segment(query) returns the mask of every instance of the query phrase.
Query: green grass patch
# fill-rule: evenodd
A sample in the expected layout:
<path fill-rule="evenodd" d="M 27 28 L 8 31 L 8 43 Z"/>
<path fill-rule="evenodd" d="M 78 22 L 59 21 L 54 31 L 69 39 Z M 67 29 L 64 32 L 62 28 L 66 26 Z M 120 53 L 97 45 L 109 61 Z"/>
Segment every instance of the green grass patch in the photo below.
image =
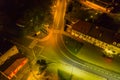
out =
<path fill-rule="evenodd" d="M 67 36 L 63 35 L 63 38 L 65 46 L 74 54 L 76 55 L 82 47 L 84 44 L 83 43 L 71 38 Z"/>
<path fill-rule="evenodd" d="M 71 73 L 68 73 L 62 70 L 59 70 L 58 68 L 58 72 L 59 80 L 72 80 L 72 76 Z"/>

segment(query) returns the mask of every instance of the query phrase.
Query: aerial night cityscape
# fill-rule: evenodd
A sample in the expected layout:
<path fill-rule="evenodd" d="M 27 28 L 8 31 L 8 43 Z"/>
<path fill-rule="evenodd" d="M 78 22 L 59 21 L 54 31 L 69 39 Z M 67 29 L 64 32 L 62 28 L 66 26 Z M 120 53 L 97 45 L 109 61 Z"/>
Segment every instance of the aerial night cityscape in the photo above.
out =
<path fill-rule="evenodd" d="M 120 80 L 120 0 L 0 0 L 0 80 Z"/>

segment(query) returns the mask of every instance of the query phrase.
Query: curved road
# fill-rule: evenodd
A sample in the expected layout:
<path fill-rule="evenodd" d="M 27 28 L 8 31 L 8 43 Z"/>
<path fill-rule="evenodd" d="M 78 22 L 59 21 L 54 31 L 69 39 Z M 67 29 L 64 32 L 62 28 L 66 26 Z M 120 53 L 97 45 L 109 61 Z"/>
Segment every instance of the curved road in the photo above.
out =
<path fill-rule="evenodd" d="M 55 30 L 59 30 L 59 33 L 55 35 L 56 41 L 58 42 L 56 42 L 58 49 L 59 47 L 59 52 L 63 54 L 59 54 L 64 60 L 65 61 L 68 63 L 73 65 L 81 69 L 88 71 L 106 78 L 109 80 L 120 80 L 120 74 L 117 73 L 103 68 L 99 66 L 89 63 L 78 58 L 72 55 L 67 49 L 64 44 L 62 37 L 62 33 L 64 30 L 64 18 L 66 9 L 67 1 L 68 0 L 58 0 L 57 5 L 56 9 L 57 7 L 57 9 L 55 13 L 54 21 L 54 25 L 53 25 Z"/>

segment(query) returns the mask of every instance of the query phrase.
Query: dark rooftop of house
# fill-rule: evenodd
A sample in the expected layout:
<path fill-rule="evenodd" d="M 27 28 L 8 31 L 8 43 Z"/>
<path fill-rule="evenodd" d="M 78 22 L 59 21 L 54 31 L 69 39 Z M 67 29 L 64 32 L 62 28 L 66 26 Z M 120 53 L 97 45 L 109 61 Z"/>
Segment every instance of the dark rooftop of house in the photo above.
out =
<path fill-rule="evenodd" d="M 0 65 L 0 71 L 4 71 L 14 62 L 18 59 L 24 57 L 24 56 L 19 53 L 11 57 L 9 58 L 11 59 L 7 59 L 4 63 L 5 64 Z"/>
<path fill-rule="evenodd" d="M 97 26 L 93 26 L 89 32 L 88 35 L 89 35 L 97 39 L 107 43 L 111 44 L 115 41 L 114 38 L 115 35 L 114 31 L 111 30 L 100 26 L 101 27 Z"/>

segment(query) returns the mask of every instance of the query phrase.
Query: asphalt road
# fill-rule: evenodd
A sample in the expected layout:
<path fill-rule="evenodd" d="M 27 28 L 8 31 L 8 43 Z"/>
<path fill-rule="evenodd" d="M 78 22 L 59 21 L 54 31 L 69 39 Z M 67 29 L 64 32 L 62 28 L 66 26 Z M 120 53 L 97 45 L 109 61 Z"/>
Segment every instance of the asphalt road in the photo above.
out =
<path fill-rule="evenodd" d="M 91 72 L 106 78 L 109 80 L 120 80 L 120 75 L 115 72 L 108 70 L 96 65 L 94 65 L 90 63 L 84 61 L 72 55 L 71 54 L 66 48 L 62 39 L 62 37 L 61 33 L 57 35 L 57 40 L 58 46 L 60 50 L 61 53 L 64 53 L 63 55 L 62 54 L 59 54 L 62 55 L 61 58 L 62 57 L 66 57 L 64 61 L 75 66 L 80 68 L 81 70 L 81 68 L 89 72 Z M 66 8 L 65 5 L 66 7 L 66 0 L 61 0 L 59 4 L 60 6 L 58 7 L 58 11 L 56 12 L 56 16 L 57 16 L 55 20 L 55 25 L 53 26 L 60 30 L 60 32 L 63 32 L 64 24 L 64 18 L 65 12 L 64 12 Z M 61 10 L 60 8 L 61 7 Z"/>
<path fill-rule="evenodd" d="M 114 72 L 101 67 L 90 63 L 78 58 L 78 57 L 75 56 L 70 53 L 63 44 L 61 39 L 59 38 L 57 39 L 58 43 L 61 53 L 65 53 L 63 55 L 67 57 L 64 59 L 67 59 L 63 61 L 69 62 L 68 63 L 73 65 L 79 68 L 87 71 L 98 75 L 106 78 L 109 80 L 120 80 L 120 76 L 119 73 Z M 68 57 L 69 60 L 67 60 Z"/>
<path fill-rule="evenodd" d="M 102 68 L 96 65 L 91 64 L 80 59 L 70 54 L 68 50 L 66 48 L 63 42 L 62 35 L 61 33 L 63 33 L 64 27 L 64 18 L 67 4 L 67 0 L 58 0 L 57 2 L 56 11 L 54 17 L 54 22 L 53 27 L 54 25 L 54 31 L 58 30 L 58 33 L 56 33 L 52 35 L 51 35 L 56 41 L 56 43 L 52 42 L 54 43 L 51 42 L 52 40 L 51 36 L 48 42 L 49 44 L 49 42 L 53 44 L 50 44 L 55 47 L 56 47 L 55 50 L 55 51 L 59 53 L 56 55 L 59 55 L 63 61 L 67 63 L 77 67 L 79 68 L 87 71 L 98 75 L 106 78 L 110 80 L 120 80 L 120 75 L 114 72 L 112 72 L 108 70 Z M 17 43 L 17 41 L 15 42 L 13 42 L 17 45 L 22 49 L 28 53 L 27 56 L 31 58 L 32 61 L 35 57 L 33 52 L 26 47 L 29 47 L 24 45 L 26 44 L 22 44 L 22 45 Z M 46 43 L 45 46 L 47 46 Z M 44 41 L 43 42 L 44 44 Z"/>
<path fill-rule="evenodd" d="M 66 8 L 66 4 L 67 6 L 66 1 L 67 0 L 58 0 L 56 7 L 56 12 L 55 12 L 53 25 L 55 30 L 62 30 L 60 29 L 65 27 L 63 27 L 64 25 L 64 19 Z"/>

